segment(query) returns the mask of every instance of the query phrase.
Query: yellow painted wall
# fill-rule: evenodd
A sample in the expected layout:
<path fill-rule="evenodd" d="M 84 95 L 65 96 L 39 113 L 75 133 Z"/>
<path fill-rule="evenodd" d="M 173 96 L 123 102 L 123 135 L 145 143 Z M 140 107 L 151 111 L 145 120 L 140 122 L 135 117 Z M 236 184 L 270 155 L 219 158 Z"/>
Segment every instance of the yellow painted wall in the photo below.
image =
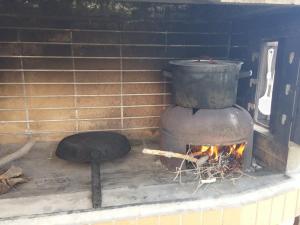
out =
<path fill-rule="evenodd" d="M 300 189 L 298 189 L 274 196 L 274 197 L 247 204 L 240 207 L 226 208 L 221 208 L 213 210 L 184 212 L 180 213 L 165 215 L 136 218 L 132 218 L 125 220 L 113 221 L 95 224 L 96 225 L 278 225 L 283 221 L 300 215 Z"/>

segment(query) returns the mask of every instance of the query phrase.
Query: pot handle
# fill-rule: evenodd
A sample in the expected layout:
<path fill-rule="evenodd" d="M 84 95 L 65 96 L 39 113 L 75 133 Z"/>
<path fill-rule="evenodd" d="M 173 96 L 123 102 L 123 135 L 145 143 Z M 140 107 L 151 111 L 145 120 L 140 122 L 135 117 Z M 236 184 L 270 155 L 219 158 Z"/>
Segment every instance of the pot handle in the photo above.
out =
<path fill-rule="evenodd" d="M 170 71 L 166 69 L 162 69 L 162 71 L 161 71 L 164 77 L 169 78 L 173 78 L 173 76 L 171 72 L 172 71 Z"/>
<path fill-rule="evenodd" d="M 91 178 L 92 188 L 91 186 L 92 192 L 92 204 L 93 208 L 100 208 L 102 204 L 102 198 L 101 183 L 100 166 L 101 156 L 100 152 L 96 151 L 93 151 L 91 154 Z"/>
<path fill-rule="evenodd" d="M 252 75 L 252 70 L 248 70 L 250 71 L 240 71 L 238 75 L 238 79 L 247 78 L 251 77 Z"/>

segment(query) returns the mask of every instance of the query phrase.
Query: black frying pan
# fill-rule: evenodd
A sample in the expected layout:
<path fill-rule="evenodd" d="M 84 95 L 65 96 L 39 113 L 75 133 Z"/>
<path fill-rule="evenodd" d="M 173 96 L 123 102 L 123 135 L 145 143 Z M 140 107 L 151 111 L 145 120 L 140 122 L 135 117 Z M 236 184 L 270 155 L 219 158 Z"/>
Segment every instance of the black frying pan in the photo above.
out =
<path fill-rule="evenodd" d="M 102 198 L 101 191 L 100 166 L 100 162 L 105 161 L 110 161 L 121 157 L 125 155 L 129 152 L 131 148 L 128 139 L 124 136 L 120 134 L 112 132 L 104 132 L 99 131 L 95 132 L 91 132 L 81 133 L 69 136 L 63 139 L 59 144 L 56 151 L 56 155 L 60 158 L 65 160 L 74 162 L 79 163 L 91 163 L 92 196 L 93 208 L 97 208 L 101 207 Z"/>

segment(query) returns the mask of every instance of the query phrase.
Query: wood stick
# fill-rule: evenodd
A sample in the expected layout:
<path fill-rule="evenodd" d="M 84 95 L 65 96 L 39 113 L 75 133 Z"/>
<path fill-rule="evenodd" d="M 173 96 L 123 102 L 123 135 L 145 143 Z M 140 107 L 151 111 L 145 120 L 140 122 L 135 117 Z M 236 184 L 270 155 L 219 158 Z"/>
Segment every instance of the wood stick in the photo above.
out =
<path fill-rule="evenodd" d="M 216 182 L 216 178 L 214 176 L 213 178 L 201 180 L 201 183 L 206 184 L 208 184 Z"/>
<path fill-rule="evenodd" d="M 11 166 L 7 171 L 0 175 L 0 181 L 6 179 L 8 179 L 16 177 L 21 176 L 23 173 L 22 169 L 20 167 L 12 166 Z"/>
<path fill-rule="evenodd" d="M 31 140 L 28 142 L 23 146 L 15 152 L 1 158 L 0 159 L 0 167 L 4 166 L 9 163 L 15 160 L 20 158 L 29 152 L 32 148 L 35 143 L 35 141 Z"/>
<path fill-rule="evenodd" d="M 207 162 L 208 157 L 206 156 L 203 157 L 199 159 L 192 157 L 188 155 L 183 154 L 174 152 L 166 151 L 157 150 L 144 148 L 142 152 L 145 154 L 157 155 L 166 157 L 171 158 L 177 158 L 189 161 L 198 164 L 196 165 L 200 165 L 203 164 L 206 160 Z"/>

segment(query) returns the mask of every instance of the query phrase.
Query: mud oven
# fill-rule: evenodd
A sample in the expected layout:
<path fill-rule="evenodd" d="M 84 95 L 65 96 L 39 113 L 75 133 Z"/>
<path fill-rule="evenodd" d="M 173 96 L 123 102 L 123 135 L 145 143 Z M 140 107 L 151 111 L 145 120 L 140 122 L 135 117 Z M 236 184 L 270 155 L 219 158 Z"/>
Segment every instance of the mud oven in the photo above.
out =
<path fill-rule="evenodd" d="M 253 141 L 253 121 L 251 115 L 244 109 L 236 104 L 237 87 L 239 78 L 251 76 L 251 71 L 247 72 L 239 72 L 243 63 L 238 61 L 212 60 L 176 60 L 169 63 L 170 67 L 163 74 L 172 79 L 173 86 L 172 93 L 173 99 L 175 104 L 164 111 L 161 117 L 161 121 L 160 125 L 161 131 L 160 141 L 161 149 L 174 152 L 191 155 L 198 158 L 205 156 L 212 161 L 219 161 L 220 157 L 224 157 L 231 161 L 245 170 L 249 169 L 251 165 Z M 178 159 L 162 157 L 161 160 L 170 170 L 174 170 L 180 166 L 182 160 Z"/>

